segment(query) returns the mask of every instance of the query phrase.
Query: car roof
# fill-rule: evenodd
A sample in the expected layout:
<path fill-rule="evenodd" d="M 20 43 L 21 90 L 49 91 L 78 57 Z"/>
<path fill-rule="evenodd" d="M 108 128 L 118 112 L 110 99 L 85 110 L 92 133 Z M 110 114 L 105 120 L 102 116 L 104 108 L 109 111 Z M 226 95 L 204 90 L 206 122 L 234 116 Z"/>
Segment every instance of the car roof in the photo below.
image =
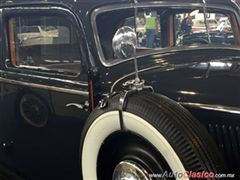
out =
<path fill-rule="evenodd" d="M 62 3 L 71 4 L 76 2 L 89 3 L 99 3 L 101 2 L 102 4 L 113 3 L 117 3 L 121 2 L 122 3 L 127 3 L 125 2 L 131 3 L 135 1 L 133 0 L 60 0 L 62 1 L 56 0 L 0 0 L 0 4 L 3 5 L 12 4 L 29 3 L 53 2 L 57 3 L 61 2 Z M 215 4 L 220 4 L 218 3 L 225 4 L 233 4 L 233 1 L 237 3 L 238 5 L 240 4 L 240 0 L 210 0 L 206 0 L 206 3 Z M 179 3 L 179 0 L 138 0 L 138 2 L 159 2 L 167 2 L 171 3 L 174 2 Z M 181 0 L 181 2 L 198 3 L 202 3 L 202 0 Z"/>
<path fill-rule="evenodd" d="M 89 14 L 92 10 L 102 6 L 117 4 L 133 4 L 134 0 L 0 0 L 0 8 L 2 7 L 6 7 L 19 5 L 24 4 L 56 4 L 64 6 L 67 6 L 72 9 L 79 10 L 84 14 Z M 225 6 L 230 6 L 236 10 L 236 11 L 240 12 L 239 6 L 240 4 L 240 0 L 205 0 L 207 4 L 213 4 L 224 7 Z M 198 3 L 199 4 L 203 2 L 203 0 L 180 0 L 182 1 L 176 0 L 136 0 L 140 3 L 145 3 L 143 4 L 150 3 L 160 2 L 163 3 L 169 3 L 179 5 L 179 3 L 189 3 L 189 6 L 194 3 Z"/>

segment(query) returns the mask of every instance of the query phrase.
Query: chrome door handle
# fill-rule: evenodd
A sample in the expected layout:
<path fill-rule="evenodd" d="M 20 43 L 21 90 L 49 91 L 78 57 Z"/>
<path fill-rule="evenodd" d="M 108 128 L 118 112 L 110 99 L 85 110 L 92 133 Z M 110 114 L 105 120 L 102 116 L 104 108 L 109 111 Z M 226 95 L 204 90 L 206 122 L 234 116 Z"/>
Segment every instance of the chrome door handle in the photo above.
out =
<path fill-rule="evenodd" d="M 75 103 L 70 103 L 65 105 L 67 106 L 65 107 L 75 107 L 79 109 L 83 109 L 84 107 L 84 105 Z"/>
<path fill-rule="evenodd" d="M 87 101 L 85 101 L 84 104 L 73 103 L 69 103 L 64 106 L 69 107 L 75 107 L 82 110 L 86 110 L 87 111 L 89 106 L 89 102 Z"/>

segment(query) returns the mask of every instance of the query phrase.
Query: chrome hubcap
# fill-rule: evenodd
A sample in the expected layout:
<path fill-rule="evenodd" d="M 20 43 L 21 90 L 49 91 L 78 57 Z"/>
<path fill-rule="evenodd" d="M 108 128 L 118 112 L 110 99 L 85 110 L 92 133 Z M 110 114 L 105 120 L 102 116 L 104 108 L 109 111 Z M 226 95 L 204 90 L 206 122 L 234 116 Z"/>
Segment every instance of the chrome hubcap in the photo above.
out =
<path fill-rule="evenodd" d="M 130 161 L 122 161 L 115 167 L 113 175 L 112 180 L 150 180 L 150 179 L 146 170 L 138 164 L 136 162 Z"/>

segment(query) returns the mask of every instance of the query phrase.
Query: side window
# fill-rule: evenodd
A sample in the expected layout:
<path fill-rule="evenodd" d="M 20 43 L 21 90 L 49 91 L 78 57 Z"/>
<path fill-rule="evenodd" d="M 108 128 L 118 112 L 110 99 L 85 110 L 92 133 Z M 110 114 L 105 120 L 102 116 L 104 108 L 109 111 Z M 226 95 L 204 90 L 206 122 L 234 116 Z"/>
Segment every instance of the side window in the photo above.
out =
<path fill-rule="evenodd" d="M 204 19 L 204 13 L 199 9 L 197 9 L 190 12 L 176 14 L 175 28 L 176 46 L 189 45 L 209 44 L 209 39 L 211 44 L 234 45 L 235 45 L 234 34 L 232 28 L 230 16 L 231 15 L 219 13 L 215 13 L 211 12 L 206 14 L 206 22 Z M 209 38 L 208 36 L 209 33 Z"/>
<path fill-rule="evenodd" d="M 135 22 L 134 13 L 133 9 L 126 9 L 124 10 L 119 10 L 107 12 L 102 13 L 97 16 L 96 20 L 96 24 L 98 32 L 98 35 L 102 50 L 103 54 L 102 55 L 104 59 L 116 59 L 113 52 L 112 47 L 112 39 L 117 29 L 124 26 L 128 26 L 135 29 Z M 142 9 L 138 8 L 138 14 L 136 20 L 136 28 L 138 40 L 137 51 L 140 52 L 143 50 L 155 48 L 162 48 L 161 39 L 160 13 L 155 9 L 147 8 L 149 9 Z"/>
<path fill-rule="evenodd" d="M 133 9 L 126 9 L 124 10 L 120 10 L 105 12 L 101 13 L 96 16 L 96 34 L 98 35 L 99 43 L 96 44 L 99 46 L 99 51 L 102 59 L 111 60 L 111 59 L 115 59 L 112 46 L 112 40 L 118 28 L 122 27 L 123 25 L 124 24 L 131 27 L 134 27 L 134 18 L 130 17 L 134 17 L 134 13 Z"/>
<path fill-rule="evenodd" d="M 53 73 L 77 76 L 80 72 L 81 63 L 79 43 L 76 32 L 73 25 L 70 20 L 62 16 L 50 15 L 38 15 L 30 14 L 26 15 L 16 16 L 8 18 L 8 35 L 10 52 L 11 66 L 17 68 L 23 68 Z"/>
<path fill-rule="evenodd" d="M 160 21 L 160 17 L 157 12 L 157 11 L 149 9 L 145 10 L 140 10 L 136 19 L 136 29 L 138 41 L 138 48 L 160 48 L 161 46 L 161 34 Z M 124 18 L 122 26 L 129 26 L 133 28 L 134 28 L 135 24 L 134 20 L 135 21 L 134 17 L 130 17 L 125 19 Z"/>

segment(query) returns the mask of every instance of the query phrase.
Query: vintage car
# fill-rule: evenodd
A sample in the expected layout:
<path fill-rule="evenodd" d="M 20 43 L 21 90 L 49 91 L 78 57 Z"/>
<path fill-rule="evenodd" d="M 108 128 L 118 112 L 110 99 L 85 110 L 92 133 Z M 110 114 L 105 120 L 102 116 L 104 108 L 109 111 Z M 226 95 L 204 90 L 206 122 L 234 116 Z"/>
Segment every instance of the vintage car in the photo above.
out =
<path fill-rule="evenodd" d="M 211 179 L 239 179 L 240 171 L 240 24 L 239 2 L 231 0 L 154 0 L 100 0 L 1 0 L 0 5 L 0 124 L 0 180 L 82 180 L 134 179 L 138 180 L 163 179 L 194 179 L 198 178 Z M 193 42 L 182 43 L 180 25 L 186 15 L 193 12 L 201 13 L 204 17 L 206 32 L 201 32 Z M 217 18 L 228 18 L 231 26 L 230 32 L 221 32 L 224 38 L 213 41 L 206 22 L 213 16 Z M 146 12 L 151 12 L 152 19 L 151 23 L 156 25 L 155 34 L 159 34 L 153 49 L 146 46 L 145 42 L 150 41 L 146 26 L 141 23 L 141 31 L 147 33 L 140 36 L 137 20 L 143 19 Z M 126 20 L 131 24 L 125 25 Z"/>
<path fill-rule="evenodd" d="M 193 22 L 192 28 L 192 32 L 199 32 L 206 31 L 205 20 L 203 19 L 194 19 Z M 216 30 L 218 26 L 218 24 L 217 20 L 213 19 L 209 19 L 207 20 L 208 28 L 211 32 L 212 31 Z"/>
<path fill-rule="evenodd" d="M 17 37 L 22 46 L 45 44 L 52 44 L 54 39 L 54 37 L 59 37 L 58 33 L 58 29 L 55 28 L 50 26 L 43 27 L 39 26 L 27 26 L 25 27 L 20 27 L 19 30 L 21 31 L 17 31 L 18 37 Z"/>
<path fill-rule="evenodd" d="M 222 44 L 229 45 L 234 44 L 235 38 L 234 39 L 234 34 L 231 32 L 227 32 L 211 31 L 210 33 L 209 31 L 209 37 L 208 35 L 206 32 L 201 32 L 185 34 L 184 35 L 179 37 L 178 44 L 178 46 L 187 45 L 208 44 L 208 36 L 212 44 Z"/>

